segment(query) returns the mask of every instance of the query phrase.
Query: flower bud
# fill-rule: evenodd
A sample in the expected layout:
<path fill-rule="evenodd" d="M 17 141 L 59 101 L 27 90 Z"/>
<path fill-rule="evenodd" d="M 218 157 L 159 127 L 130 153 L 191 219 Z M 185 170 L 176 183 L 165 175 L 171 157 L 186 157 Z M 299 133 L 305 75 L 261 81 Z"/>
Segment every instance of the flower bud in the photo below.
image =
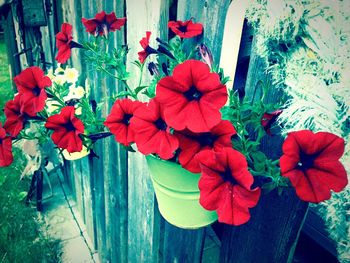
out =
<path fill-rule="evenodd" d="M 203 44 L 198 45 L 197 47 L 202 59 L 210 68 L 211 70 L 213 62 L 213 58 L 212 54 L 210 50 L 206 45 L 202 43 Z"/>

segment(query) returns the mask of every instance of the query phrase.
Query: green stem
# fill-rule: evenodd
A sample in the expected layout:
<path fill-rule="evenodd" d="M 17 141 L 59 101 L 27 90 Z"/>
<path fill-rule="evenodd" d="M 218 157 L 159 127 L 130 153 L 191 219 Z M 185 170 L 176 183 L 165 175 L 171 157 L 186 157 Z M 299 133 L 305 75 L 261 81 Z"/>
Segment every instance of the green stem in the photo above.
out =
<path fill-rule="evenodd" d="M 142 65 L 141 63 L 140 72 L 140 76 L 139 80 L 138 87 L 141 86 L 143 74 L 144 62 Z"/>
<path fill-rule="evenodd" d="M 65 106 L 65 102 L 58 97 L 52 89 L 48 88 L 46 88 L 46 92 L 47 90 L 49 94 L 50 95 L 59 103 L 63 106 Z"/>

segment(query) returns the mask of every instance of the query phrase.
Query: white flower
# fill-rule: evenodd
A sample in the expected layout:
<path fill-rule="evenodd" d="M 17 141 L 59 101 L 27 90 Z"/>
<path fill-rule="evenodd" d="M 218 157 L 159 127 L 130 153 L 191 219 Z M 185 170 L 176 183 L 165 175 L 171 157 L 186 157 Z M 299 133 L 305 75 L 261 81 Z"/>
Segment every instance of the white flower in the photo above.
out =
<path fill-rule="evenodd" d="M 54 72 L 54 75 L 59 75 L 60 73 L 64 73 L 64 69 L 62 68 L 60 63 L 58 63 L 58 66 Z"/>
<path fill-rule="evenodd" d="M 72 88 L 73 95 L 74 93 L 75 98 L 79 99 L 83 97 L 84 97 L 85 93 L 85 91 L 83 87 L 81 86 L 79 86 L 77 87 L 73 89 Z"/>
<path fill-rule="evenodd" d="M 61 75 L 57 75 L 53 78 L 53 82 L 57 84 L 57 85 L 61 85 L 62 86 L 65 82 L 66 84 L 66 81 L 65 76 L 60 74 Z"/>
<path fill-rule="evenodd" d="M 64 75 L 67 82 L 69 83 L 73 83 L 73 84 L 77 82 L 78 81 L 79 73 L 75 68 L 66 68 L 65 72 L 64 70 Z"/>
<path fill-rule="evenodd" d="M 73 99 L 80 99 L 85 96 L 85 91 L 83 87 L 81 86 L 76 87 L 73 85 L 72 84 L 69 88 L 69 92 L 67 96 L 64 97 L 64 101 L 67 101 Z"/>
<path fill-rule="evenodd" d="M 81 115 L 82 113 L 82 108 L 83 107 L 80 106 L 76 107 L 75 112 L 76 115 Z"/>
<path fill-rule="evenodd" d="M 49 100 L 49 98 L 46 102 L 46 109 L 48 113 L 52 113 L 60 108 L 58 106 L 57 104 L 59 104 L 55 101 L 53 100 Z"/>

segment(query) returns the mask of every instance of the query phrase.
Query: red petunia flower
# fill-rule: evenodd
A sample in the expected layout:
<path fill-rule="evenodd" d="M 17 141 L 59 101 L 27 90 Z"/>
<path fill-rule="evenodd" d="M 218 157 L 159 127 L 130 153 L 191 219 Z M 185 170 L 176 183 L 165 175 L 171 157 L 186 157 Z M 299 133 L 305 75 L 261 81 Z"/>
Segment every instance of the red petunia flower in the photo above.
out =
<path fill-rule="evenodd" d="M 179 145 L 178 140 L 176 136 L 170 133 L 170 127 L 166 123 L 162 114 L 159 103 L 152 99 L 147 105 L 143 105 L 137 109 L 134 113 L 134 118 L 131 118 L 130 125 L 135 132 L 135 141 L 137 145 L 138 150 L 145 155 L 152 154 L 158 154 L 160 158 L 164 159 L 168 159 L 172 158 Z"/>
<path fill-rule="evenodd" d="M 192 19 L 185 21 L 169 21 L 168 23 L 168 27 L 177 35 L 182 38 L 191 38 L 202 34 L 203 30 L 203 25 L 200 23 L 194 23 L 193 24 Z"/>
<path fill-rule="evenodd" d="M 23 106 L 23 112 L 24 112 L 31 116 L 35 116 L 39 112 L 43 110 L 45 106 L 45 102 L 47 98 L 47 94 L 45 90 L 46 87 L 51 87 L 52 83 L 49 77 L 45 76 L 43 71 L 39 67 L 33 66 L 24 70 L 18 75 L 13 79 L 16 85 L 19 93 L 21 95 L 20 99 Z"/>
<path fill-rule="evenodd" d="M 86 31 L 95 36 L 100 36 L 104 35 L 107 36 L 109 32 L 113 32 L 117 30 L 120 30 L 123 25 L 124 27 L 125 21 L 126 23 L 126 18 L 117 18 L 115 14 L 115 12 L 109 13 L 111 14 L 106 14 L 105 11 L 101 11 L 101 12 L 96 14 L 94 19 L 90 19 L 82 18 L 82 22 L 86 29 Z"/>
<path fill-rule="evenodd" d="M 276 110 L 270 113 L 264 113 L 261 120 L 261 124 L 264 128 L 264 129 L 268 135 L 272 135 L 271 132 L 271 127 L 276 120 L 279 115 L 284 111 L 281 110 Z"/>
<path fill-rule="evenodd" d="M 67 62 L 71 55 L 71 49 L 74 48 L 82 48 L 83 46 L 77 42 L 73 41 L 72 32 L 72 25 L 71 25 L 67 23 L 63 23 L 61 26 L 61 31 L 56 34 L 56 47 L 58 48 L 58 52 L 56 57 L 55 58 L 59 63 L 63 64 Z"/>
<path fill-rule="evenodd" d="M 6 130 L 3 128 L 1 122 L 0 125 L 0 167 L 3 167 L 8 166 L 13 162 L 12 145 L 12 138 L 6 135 Z"/>
<path fill-rule="evenodd" d="M 81 120 L 75 117 L 75 110 L 74 106 L 67 106 L 62 108 L 60 113 L 48 117 L 45 127 L 54 131 L 51 137 L 54 143 L 60 148 L 66 149 L 69 153 L 78 152 L 82 150 L 82 139 L 78 136 L 84 132 L 84 125 Z"/>
<path fill-rule="evenodd" d="M 207 64 L 197 60 L 188 60 L 183 63 L 178 65 L 174 68 L 173 75 L 162 78 L 158 83 L 156 89 L 156 100 L 163 105 L 165 121 L 176 130 L 182 130 L 186 128 L 193 132 L 207 132 L 221 121 L 221 115 L 219 109 L 226 103 L 227 97 L 227 93 L 226 86 L 221 83 L 219 75 L 215 73 L 211 73 Z"/>
<path fill-rule="evenodd" d="M 251 189 L 254 180 L 248 169 L 246 160 L 243 154 L 229 147 L 226 147 L 217 152 L 209 150 L 203 151 L 196 156 L 200 164 L 202 174 L 199 181 L 198 185 L 200 192 L 200 203 L 206 210 L 216 210 L 218 215 L 218 221 L 228 224 L 235 225 L 240 225 L 246 223 L 250 218 L 249 208 L 255 207 L 260 197 L 261 189 L 257 188 Z"/>
<path fill-rule="evenodd" d="M 23 111 L 23 106 L 20 101 L 21 94 L 20 96 L 19 94 L 14 97 L 14 99 L 7 102 L 4 109 L 4 112 L 6 116 L 6 120 L 4 124 L 4 127 L 9 134 L 13 137 L 15 137 L 22 131 L 26 119 L 26 115 Z"/>
<path fill-rule="evenodd" d="M 213 149 L 217 151 L 221 148 L 226 147 L 232 147 L 231 137 L 236 134 L 236 130 L 230 122 L 226 120 L 222 120 L 219 124 L 213 127 L 210 132 L 204 133 L 193 133 L 189 131 L 185 131 L 175 132 L 179 140 L 179 147 L 181 150 L 179 156 L 179 161 L 182 166 L 183 167 L 191 172 L 195 173 L 199 173 L 200 169 L 198 159 L 194 158 L 196 154 L 208 149 Z"/>
<path fill-rule="evenodd" d="M 332 196 L 330 190 L 338 192 L 345 188 L 348 182 L 346 171 L 339 160 L 344 152 L 344 140 L 341 138 L 331 133 L 323 132 L 314 133 L 309 130 L 303 130 L 289 133 L 282 146 L 283 154 L 280 160 L 280 167 L 282 176 L 289 178 L 299 198 L 305 201 L 316 203 L 329 199 Z"/>
<path fill-rule="evenodd" d="M 138 53 L 139 60 L 142 64 L 150 54 L 156 54 L 157 52 L 156 50 L 149 46 L 149 41 L 151 34 L 151 32 L 149 31 L 146 32 L 146 37 L 142 38 L 139 42 L 143 49 L 142 51 L 138 52 Z"/>
<path fill-rule="evenodd" d="M 115 102 L 112 108 L 110 113 L 107 117 L 104 125 L 110 129 L 110 130 L 115 136 L 116 141 L 124 145 L 124 146 L 128 146 L 134 142 L 134 131 L 129 125 L 135 111 L 135 110 L 139 108 L 143 103 L 139 101 L 134 101 L 127 99 L 120 99 Z"/>

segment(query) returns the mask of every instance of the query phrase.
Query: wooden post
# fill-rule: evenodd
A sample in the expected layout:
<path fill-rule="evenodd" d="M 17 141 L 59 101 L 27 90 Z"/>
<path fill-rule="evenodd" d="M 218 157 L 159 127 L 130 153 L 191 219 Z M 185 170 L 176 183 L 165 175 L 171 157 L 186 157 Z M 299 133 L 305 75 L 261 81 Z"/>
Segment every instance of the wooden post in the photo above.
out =
<path fill-rule="evenodd" d="M 264 263 L 277 262 L 282 263 L 287 262 L 291 262 L 302 225 L 304 221 L 308 204 L 300 200 L 295 194 L 294 189 L 286 189 L 280 197 L 275 190 L 266 195 L 262 195 L 257 206 L 251 210 L 251 218 L 249 222 L 243 225 L 237 227 L 224 225 L 220 258 L 220 262 L 224 263 L 233 262 L 240 262 L 251 263 L 255 262 Z M 261 87 L 257 82 L 270 80 L 270 76 L 265 71 L 265 65 L 261 58 L 255 52 L 255 41 L 254 39 L 245 90 L 247 98 L 253 103 L 261 98 L 262 93 Z M 277 158 L 281 153 L 281 147 L 282 139 L 275 137 L 269 140 L 273 144 L 264 144 L 266 155 L 272 158 Z M 269 102 L 279 101 L 280 91 L 271 86 L 268 94 Z"/>

